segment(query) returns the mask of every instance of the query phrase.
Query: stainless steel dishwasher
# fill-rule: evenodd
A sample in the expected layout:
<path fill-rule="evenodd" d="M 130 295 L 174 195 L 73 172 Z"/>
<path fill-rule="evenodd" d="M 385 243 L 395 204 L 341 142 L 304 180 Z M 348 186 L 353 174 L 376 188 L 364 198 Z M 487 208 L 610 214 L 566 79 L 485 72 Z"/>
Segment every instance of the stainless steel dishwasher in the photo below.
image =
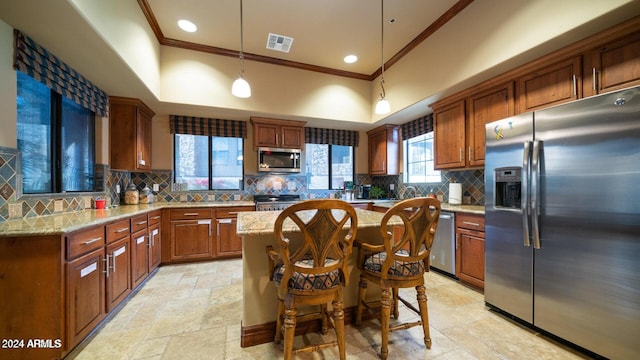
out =
<path fill-rule="evenodd" d="M 451 212 L 442 211 L 440 215 L 439 221 L 431 251 L 430 266 L 438 270 L 454 277 L 455 277 L 455 213 Z"/>

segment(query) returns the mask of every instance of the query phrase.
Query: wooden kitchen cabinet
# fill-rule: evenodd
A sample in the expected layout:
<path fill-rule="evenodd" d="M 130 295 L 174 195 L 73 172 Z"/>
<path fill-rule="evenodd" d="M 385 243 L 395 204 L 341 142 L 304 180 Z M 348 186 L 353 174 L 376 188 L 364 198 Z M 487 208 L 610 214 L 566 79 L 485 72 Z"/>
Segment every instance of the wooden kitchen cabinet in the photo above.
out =
<path fill-rule="evenodd" d="M 255 117 L 251 117 L 251 121 L 253 125 L 253 138 L 254 147 L 288 148 L 301 149 L 304 147 L 304 126 L 307 122 L 288 120 L 284 120 Z"/>
<path fill-rule="evenodd" d="M 438 169 L 461 168 L 465 167 L 465 133 L 466 129 L 465 108 L 465 100 L 462 99 L 439 108 L 434 108 L 434 168 Z"/>
<path fill-rule="evenodd" d="M 467 99 L 466 135 L 467 161 L 467 166 L 484 166 L 485 162 L 485 142 L 486 137 L 485 124 L 515 115 L 514 85 L 512 81 L 507 83 L 472 95 Z"/>
<path fill-rule="evenodd" d="M 145 280 L 149 273 L 149 252 L 148 239 L 149 237 L 147 228 L 134 232 L 131 236 L 131 260 L 132 288 L 134 288 Z"/>
<path fill-rule="evenodd" d="M 109 312 L 122 302 L 132 290 L 131 281 L 131 251 L 130 234 L 112 243 L 107 245 L 106 250 L 106 303 L 106 311 Z"/>
<path fill-rule="evenodd" d="M 587 53 L 585 58 L 584 79 L 584 83 L 583 87 L 585 96 L 589 96 L 619 90 L 628 87 L 640 85 L 640 33 L 636 33 L 622 38 L 613 40 Z"/>
<path fill-rule="evenodd" d="M 395 125 L 384 125 L 367 132 L 368 138 L 369 175 L 399 175 L 400 151 L 400 137 L 399 133 L 400 127 Z"/>
<path fill-rule="evenodd" d="M 205 208 L 192 208 L 190 209 L 174 209 L 170 210 L 170 237 L 169 241 L 170 251 L 170 262 L 176 262 L 194 260 L 214 259 L 215 251 L 213 240 L 212 221 L 213 218 L 211 209 Z"/>
<path fill-rule="evenodd" d="M 148 231 L 148 245 L 149 249 L 148 251 L 149 255 L 148 266 L 149 266 L 148 273 L 150 274 L 160 265 L 162 253 L 161 252 L 162 241 L 161 234 L 161 227 L 162 213 L 159 209 L 148 213 L 149 224 Z"/>
<path fill-rule="evenodd" d="M 243 211 L 253 211 L 256 209 L 250 205 L 245 207 L 232 207 L 218 208 L 216 211 L 216 243 L 217 247 L 216 252 L 216 257 L 242 257 L 242 237 L 236 234 L 237 220 L 237 213 Z"/>
<path fill-rule="evenodd" d="M 541 67 L 527 74 L 520 76 L 516 81 L 516 93 L 518 97 L 518 113 L 522 113 L 541 109 L 579 99 L 582 97 L 582 56 L 577 55 L 545 67 Z"/>
<path fill-rule="evenodd" d="M 461 281 L 482 289 L 484 288 L 485 263 L 485 243 L 484 216 L 475 214 L 457 213 L 455 222 L 456 224 L 456 275 Z"/>
<path fill-rule="evenodd" d="M 110 165 L 112 169 L 135 171 L 150 171 L 151 167 L 152 119 L 155 114 L 151 109 L 138 99 L 118 97 L 110 97 L 109 124 L 110 150 Z"/>

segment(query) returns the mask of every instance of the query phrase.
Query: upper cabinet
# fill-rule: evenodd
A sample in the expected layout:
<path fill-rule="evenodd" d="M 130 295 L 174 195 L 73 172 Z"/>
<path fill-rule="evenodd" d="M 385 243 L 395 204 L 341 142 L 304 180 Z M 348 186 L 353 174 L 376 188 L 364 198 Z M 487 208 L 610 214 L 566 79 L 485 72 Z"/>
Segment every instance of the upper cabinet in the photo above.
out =
<path fill-rule="evenodd" d="M 588 96 L 613 91 L 632 86 L 640 85 L 640 32 L 626 37 L 612 41 L 593 50 L 585 55 L 584 84 L 584 95 Z"/>
<path fill-rule="evenodd" d="M 384 125 L 367 132 L 368 136 L 369 175 L 399 175 L 399 170 L 400 155 L 399 150 L 400 142 L 399 133 L 400 127 L 395 125 Z"/>
<path fill-rule="evenodd" d="M 465 166 L 465 156 L 464 152 L 465 144 L 465 103 L 464 99 L 434 109 L 434 156 L 435 160 L 434 165 L 434 169 L 460 168 Z"/>
<path fill-rule="evenodd" d="M 572 101 L 581 98 L 582 88 L 582 56 L 576 56 L 545 67 L 541 67 L 530 73 L 521 76 L 516 82 L 517 86 L 519 113 L 536 110 Z"/>
<path fill-rule="evenodd" d="M 110 153 L 110 165 L 112 169 L 135 171 L 147 171 L 151 170 L 151 146 L 152 140 L 151 129 L 154 112 L 139 99 L 118 97 L 110 97 L 109 121 Z"/>
<path fill-rule="evenodd" d="M 297 149 L 302 149 L 304 145 L 304 126 L 307 122 L 288 120 L 284 120 L 255 117 L 251 117 L 251 121 L 253 125 L 253 140 L 254 147 L 292 148 Z"/>

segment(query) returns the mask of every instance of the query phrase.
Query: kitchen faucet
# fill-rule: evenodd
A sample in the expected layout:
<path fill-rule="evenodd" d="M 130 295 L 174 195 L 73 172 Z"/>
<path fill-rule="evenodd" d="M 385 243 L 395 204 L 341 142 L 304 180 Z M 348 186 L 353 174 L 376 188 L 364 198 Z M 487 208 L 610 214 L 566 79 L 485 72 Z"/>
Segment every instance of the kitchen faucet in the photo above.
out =
<path fill-rule="evenodd" d="M 406 199 L 416 197 L 417 193 L 417 191 L 415 187 L 413 186 L 406 186 L 402 192 L 402 199 Z M 407 192 L 410 191 L 412 192 L 412 196 L 407 196 Z"/>

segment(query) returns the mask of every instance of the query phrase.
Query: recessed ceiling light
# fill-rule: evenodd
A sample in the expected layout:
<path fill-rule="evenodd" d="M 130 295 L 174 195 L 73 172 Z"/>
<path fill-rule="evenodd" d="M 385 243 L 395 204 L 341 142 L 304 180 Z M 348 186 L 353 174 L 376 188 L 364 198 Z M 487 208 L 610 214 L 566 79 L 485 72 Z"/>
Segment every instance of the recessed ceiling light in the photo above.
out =
<path fill-rule="evenodd" d="M 182 19 L 178 21 L 178 26 L 183 30 L 187 32 L 194 32 L 197 30 L 197 26 L 193 23 L 191 21 Z"/>
<path fill-rule="evenodd" d="M 347 55 L 346 57 L 345 55 L 344 62 L 346 63 L 350 63 L 348 64 L 355 63 L 358 59 L 359 58 L 355 55 Z"/>

